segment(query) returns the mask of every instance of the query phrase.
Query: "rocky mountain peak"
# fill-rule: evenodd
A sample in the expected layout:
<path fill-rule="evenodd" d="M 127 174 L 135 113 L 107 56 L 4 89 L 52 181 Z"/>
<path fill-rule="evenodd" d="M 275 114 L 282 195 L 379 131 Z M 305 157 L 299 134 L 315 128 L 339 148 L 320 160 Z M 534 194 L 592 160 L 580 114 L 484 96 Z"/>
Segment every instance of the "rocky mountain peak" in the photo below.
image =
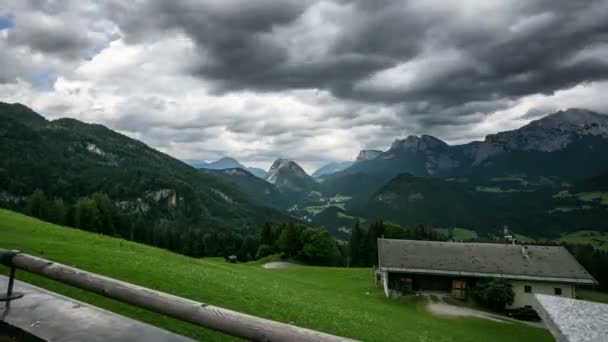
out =
<path fill-rule="evenodd" d="M 439 139 L 430 135 L 423 135 L 419 137 L 414 135 L 410 135 L 404 139 L 399 139 L 395 140 L 391 146 L 391 150 L 396 150 L 417 151 L 422 152 L 435 150 L 441 148 L 449 146 L 446 143 Z"/>
<path fill-rule="evenodd" d="M 551 152 L 561 150 L 577 139 L 583 136 L 598 136 L 608 138 L 608 116 L 593 112 L 588 110 L 575 108 L 557 112 L 533 121 L 527 125 L 515 130 L 488 135 L 483 143 L 479 144 L 479 148 L 476 153 L 475 164 L 501 152 L 518 150 L 523 151 L 534 151 Z"/>
<path fill-rule="evenodd" d="M 358 155 L 356 159 L 357 162 L 363 161 L 376 159 L 379 155 L 383 153 L 382 151 L 376 150 L 361 150 Z"/>
<path fill-rule="evenodd" d="M 566 110 L 560 111 L 546 116 L 540 119 L 533 121 L 522 129 L 531 128 L 556 129 L 572 131 L 578 133 L 598 135 L 596 133 L 604 133 L 608 132 L 608 116 L 584 109 L 573 108 Z"/>
<path fill-rule="evenodd" d="M 280 158 L 275 161 L 266 175 L 265 175 L 264 179 L 271 183 L 275 184 L 279 178 L 279 174 L 289 174 L 298 177 L 309 177 L 307 173 L 295 162 L 289 159 Z"/>

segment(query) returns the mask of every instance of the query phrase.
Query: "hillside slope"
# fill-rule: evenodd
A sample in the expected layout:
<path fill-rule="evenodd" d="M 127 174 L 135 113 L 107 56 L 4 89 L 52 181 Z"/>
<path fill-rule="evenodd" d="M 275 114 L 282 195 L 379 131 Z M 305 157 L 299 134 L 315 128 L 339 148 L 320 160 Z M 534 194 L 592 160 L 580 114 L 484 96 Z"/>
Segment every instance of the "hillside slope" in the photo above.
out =
<path fill-rule="evenodd" d="M 252 201 L 265 206 L 281 209 L 285 209 L 289 203 L 282 193 L 278 190 L 276 186 L 253 174 L 241 168 L 228 168 L 230 169 L 212 170 L 200 169 L 200 172 L 210 173 L 218 176 L 227 182 L 232 184 L 249 197 Z"/>
<path fill-rule="evenodd" d="M 0 103 L 0 197 L 0 204 L 6 206 L 17 205 L 36 189 L 41 189 L 49 198 L 71 204 L 80 198 L 98 192 L 106 193 L 122 212 L 155 223 L 158 219 L 179 220 L 194 225 L 206 225 L 220 227 L 245 227 L 272 217 L 279 217 L 278 213 L 254 204 L 234 186 L 211 174 L 202 173 L 184 163 L 135 140 L 100 125 L 84 123 L 73 119 L 47 120 L 23 106 Z"/>
<path fill-rule="evenodd" d="M 439 227 L 463 227 L 490 234 L 498 234 L 505 224 L 523 234 L 534 236 L 557 237 L 560 232 L 571 232 L 576 230 L 591 229 L 608 232 L 608 224 L 605 219 L 608 209 L 608 202 L 602 202 L 603 193 L 596 192 L 584 193 L 571 193 L 566 190 L 549 188 L 527 190 L 477 186 L 472 184 L 427 177 L 417 177 L 410 174 L 401 174 L 391 180 L 371 196 L 367 206 L 360 215 L 373 219 L 384 219 L 406 225 L 415 224 L 429 224 Z"/>
<path fill-rule="evenodd" d="M 547 331 L 516 324 L 507 324 L 475 319 L 443 319 L 430 316 L 419 301 L 412 300 L 389 300 L 384 298 L 382 292 L 372 285 L 368 269 L 352 269 L 309 267 L 297 267 L 280 270 L 265 270 L 257 264 L 230 264 L 218 259 L 196 259 L 182 256 L 159 249 L 118 239 L 53 225 L 5 210 L 0 210 L 0 248 L 17 249 L 55 261 L 158 290 L 259 316 L 366 341 L 443 341 L 447 342 L 480 341 L 552 341 Z M 112 301 L 19 271 L 16 275 L 19 279 L 185 335 L 206 341 L 226 341 L 229 337 Z"/>

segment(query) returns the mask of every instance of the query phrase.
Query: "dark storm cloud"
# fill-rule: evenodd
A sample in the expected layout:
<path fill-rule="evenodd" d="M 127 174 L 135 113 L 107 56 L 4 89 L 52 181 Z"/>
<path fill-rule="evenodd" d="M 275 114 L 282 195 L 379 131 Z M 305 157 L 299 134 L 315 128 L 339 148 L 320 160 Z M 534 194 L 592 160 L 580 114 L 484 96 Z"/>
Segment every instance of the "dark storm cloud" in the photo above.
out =
<path fill-rule="evenodd" d="M 18 13 L 11 13 L 12 24 L 8 31 L 7 38 L 8 44 L 15 46 L 27 46 L 33 51 L 57 56 L 66 59 L 76 59 L 82 56 L 84 52 L 91 49 L 95 46 L 97 37 L 90 35 L 85 25 L 91 24 L 84 19 L 94 19 L 87 16 L 92 13 L 74 12 L 76 2 L 67 0 L 57 1 L 31 0 L 13 3 L 9 2 L 9 9 Z"/>
<path fill-rule="evenodd" d="M 220 91 L 247 89 L 263 91 L 302 88 L 328 89 L 338 97 L 374 102 L 395 103 L 418 101 L 432 102 L 437 112 L 467 103 L 517 97 L 537 93 L 548 93 L 584 82 L 608 78 L 608 67 L 602 62 L 567 63 L 578 51 L 608 41 L 608 1 L 519 1 L 484 12 L 484 4 L 479 3 L 479 11 L 471 13 L 462 8 L 468 6 L 475 10 L 477 5 L 458 2 L 385 1 L 340 1 L 335 3 L 340 8 L 327 17 L 327 21 L 310 30 L 326 30 L 325 25 L 338 25 L 339 33 L 326 42 L 330 49 L 319 59 L 291 61 L 290 56 L 307 46 L 288 46 L 280 36 L 281 29 L 297 25 L 307 13 L 321 4 L 310 1 L 174 1 L 149 1 L 140 5 L 112 5 L 110 11 L 129 39 L 136 40 L 159 34 L 158 29 L 182 31 L 192 38 L 201 56 L 187 71 L 214 82 Z M 369 78 L 376 73 L 396 66 L 395 77 L 405 72 L 397 67 L 406 63 L 414 63 L 419 80 L 412 86 L 391 85 L 389 79 L 370 83 Z M 439 60 L 429 64 L 426 59 L 446 54 L 446 50 L 461 54 L 461 60 Z M 433 77 L 425 80 L 430 72 Z"/>

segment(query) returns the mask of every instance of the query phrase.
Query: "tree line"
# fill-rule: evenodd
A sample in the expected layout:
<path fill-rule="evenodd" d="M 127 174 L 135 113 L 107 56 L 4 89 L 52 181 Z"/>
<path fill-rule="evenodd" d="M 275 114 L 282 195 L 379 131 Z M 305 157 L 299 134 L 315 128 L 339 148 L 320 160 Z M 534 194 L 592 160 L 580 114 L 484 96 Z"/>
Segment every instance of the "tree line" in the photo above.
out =
<path fill-rule="evenodd" d="M 193 225 L 187 218 L 178 216 L 171 219 L 161 218 L 151 218 L 141 214 L 127 214 L 122 212 L 105 193 L 95 193 L 90 196 L 80 198 L 70 205 L 61 200 L 48 199 L 42 190 L 36 190 L 20 205 L 16 205 L 11 208 L 48 222 L 73 227 L 92 232 L 126 239 L 170 250 L 182 254 L 195 257 L 211 257 L 236 255 L 240 261 L 254 260 L 273 254 L 281 254 L 282 257 L 297 260 L 314 265 L 343 266 L 344 255 L 338 244 L 325 229 L 314 228 L 302 224 L 290 223 L 275 224 L 265 223 L 260 229 L 245 233 L 225 230 L 219 230 L 199 225 Z"/>
<path fill-rule="evenodd" d="M 146 217 L 139 214 L 127 214 L 122 212 L 105 193 L 97 193 L 79 199 L 73 204 L 47 198 L 43 191 L 35 190 L 24 202 L 9 208 L 49 222 L 73 227 L 88 231 L 126 239 L 170 250 L 182 254 L 195 257 L 211 257 L 235 255 L 242 261 L 256 260 L 271 255 L 279 254 L 286 259 L 291 259 L 314 265 L 358 267 L 369 267 L 378 264 L 377 239 L 381 237 L 397 239 L 432 240 L 445 240 L 445 236 L 438 233 L 433 227 L 426 225 L 402 226 L 381 221 L 377 221 L 365 226 L 356 221 L 352 228 L 349 242 L 337 242 L 324 228 L 315 228 L 297 223 L 266 223 L 258 229 L 246 232 L 220 230 L 193 224 L 186 218 L 177 216 L 171 219 Z M 601 250 L 589 245 L 573 245 L 564 245 L 589 273 L 600 283 L 599 288 L 608 291 L 608 251 Z"/>

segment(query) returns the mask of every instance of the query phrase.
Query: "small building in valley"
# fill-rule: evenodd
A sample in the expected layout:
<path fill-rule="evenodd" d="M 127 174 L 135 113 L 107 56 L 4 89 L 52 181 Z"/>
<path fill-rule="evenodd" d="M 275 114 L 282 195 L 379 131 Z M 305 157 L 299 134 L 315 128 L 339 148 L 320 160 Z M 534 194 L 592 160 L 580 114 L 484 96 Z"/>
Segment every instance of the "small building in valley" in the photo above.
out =
<path fill-rule="evenodd" d="M 515 294 L 515 298 L 511 308 L 531 306 L 535 303 L 534 294 L 536 293 L 575 298 L 576 286 L 585 285 L 597 285 L 596 281 L 575 259 L 563 246 L 528 246 L 505 244 L 445 242 L 385 239 L 380 238 L 378 242 L 379 271 L 386 296 L 414 291 L 439 291 L 449 293 L 455 298 L 464 299 L 468 296 L 470 290 L 480 278 L 507 278 L 511 283 Z"/>

